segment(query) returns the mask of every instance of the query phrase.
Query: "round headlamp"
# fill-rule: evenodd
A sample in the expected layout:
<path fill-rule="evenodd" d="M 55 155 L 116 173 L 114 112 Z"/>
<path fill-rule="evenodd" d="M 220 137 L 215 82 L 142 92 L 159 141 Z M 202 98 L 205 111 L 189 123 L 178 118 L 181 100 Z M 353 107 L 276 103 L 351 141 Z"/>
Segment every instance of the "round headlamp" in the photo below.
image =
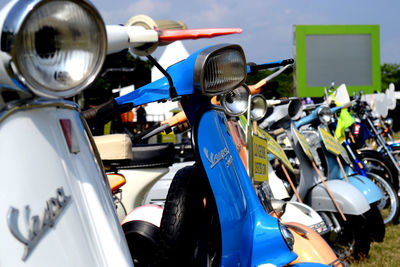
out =
<path fill-rule="evenodd" d="M 259 94 L 255 95 L 253 95 L 251 101 L 251 115 L 252 119 L 257 121 L 262 119 L 265 115 L 267 111 L 267 105 L 265 97 Z"/>
<path fill-rule="evenodd" d="M 231 116 L 239 116 L 246 112 L 248 107 L 248 99 L 250 95 L 250 92 L 247 86 L 243 84 L 243 85 L 240 86 L 229 92 L 224 94 L 221 99 L 221 104 L 224 108 L 227 114 Z"/>
<path fill-rule="evenodd" d="M 2 37 L 2 51 L 8 53 L 11 57 L 11 62 L 7 62 L 6 67 L 11 78 L 19 88 L 26 87 L 38 95 L 53 98 L 68 97 L 78 93 L 94 80 L 101 68 L 105 58 L 107 43 L 105 27 L 101 18 L 95 8 L 85 1 L 71 0 L 30 0 L 18 2 L 14 5 L 4 23 Z"/>
<path fill-rule="evenodd" d="M 287 226 L 279 222 L 278 221 L 279 225 L 280 231 L 285 242 L 290 250 L 293 250 L 294 243 L 295 241 L 294 237 L 292 233 L 288 228 Z"/>
<path fill-rule="evenodd" d="M 222 44 L 218 45 L 212 46 L 203 50 L 198 56 L 195 63 L 194 72 L 194 87 L 201 90 L 203 94 L 211 96 L 220 95 L 229 91 L 239 86 L 245 81 L 247 72 L 245 56 L 241 47 L 237 45 L 232 45 Z"/>
<path fill-rule="evenodd" d="M 331 120 L 333 118 L 333 114 L 329 107 L 323 107 L 318 110 L 318 117 L 321 123 L 326 124 L 328 124 Z"/>

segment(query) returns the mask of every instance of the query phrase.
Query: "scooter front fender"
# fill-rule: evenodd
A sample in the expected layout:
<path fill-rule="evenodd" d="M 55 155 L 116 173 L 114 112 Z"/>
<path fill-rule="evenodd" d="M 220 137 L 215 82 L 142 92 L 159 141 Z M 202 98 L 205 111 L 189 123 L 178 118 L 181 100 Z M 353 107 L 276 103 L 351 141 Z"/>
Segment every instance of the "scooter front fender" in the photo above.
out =
<path fill-rule="evenodd" d="M 286 222 L 295 222 L 300 223 L 311 228 L 317 227 L 319 225 L 324 222 L 321 216 L 314 210 L 307 205 L 303 203 L 292 201 L 288 201 L 290 202 L 286 202 L 286 205 L 284 214 L 280 217 L 281 221 Z"/>
<path fill-rule="evenodd" d="M 353 169 L 348 166 L 349 165 L 344 165 L 344 170 L 348 179 L 349 183 L 356 187 L 359 191 L 363 193 L 369 204 L 373 203 L 380 200 L 384 196 L 380 188 L 368 178 L 364 176 L 355 174 Z M 344 173 L 339 167 L 336 161 L 330 156 L 328 156 L 328 161 L 330 169 L 329 173 L 329 179 L 337 179 L 345 181 Z"/>
<path fill-rule="evenodd" d="M 384 196 L 381 190 L 376 184 L 366 177 L 365 177 L 361 175 L 356 175 L 348 177 L 349 183 L 356 187 L 359 191 L 361 191 L 367 200 L 369 204 L 371 204 L 378 201 L 384 197 Z"/>
<path fill-rule="evenodd" d="M 287 264 L 297 257 L 288 247 L 282 237 L 277 219 L 270 216 L 265 212 L 257 196 L 246 170 L 243 165 L 232 138 L 224 112 L 216 107 L 215 109 L 208 109 L 199 113 L 193 127 L 193 143 L 197 154 L 202 164 L 212 189 L 216 202 L 220 221 L 222 246 L 221 266 L 256 266 L 267 263 L 271 263 L 279 266 Z"/>
<path fill-rule="evenodd" d="M 297 253 L 298 257 L 293 263 L 303 263 L 311 261 L 325 264 L 329 264 L 338 260 L 338 258 L 332 249 L 322 237 L 317 233 L 310 228 L 306 226 L 299 223 L 289 222 L 291 223 L 283 223 L 288 226 L 292 233 L 295 239 L 294 246 L 294 251 Z"/>
<path fill-rule="evenodd" d="M 344 214 L 358 215 L 362 214 L 370 209 L 369 203 L 362 193 L 355 187 L 351 184 L 341 180 L 327 180 L 326 184 L 342 210 Z M 312 189 L 307 196 L 305 203 L 309 205 L 315 210 L 318 211 L 326 211 L 337 212 L 337 209 L 327 191 L 324 185 L 321 183 L 312 188 Z"/>

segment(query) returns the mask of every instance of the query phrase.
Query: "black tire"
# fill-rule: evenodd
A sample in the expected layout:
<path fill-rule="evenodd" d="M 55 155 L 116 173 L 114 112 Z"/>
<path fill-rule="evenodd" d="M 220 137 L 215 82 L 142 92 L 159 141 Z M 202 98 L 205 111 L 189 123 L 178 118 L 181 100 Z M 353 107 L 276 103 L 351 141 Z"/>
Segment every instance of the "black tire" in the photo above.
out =
<path fill-rule="evenodd" d="M 368 223 L 364 216 L 345 215 L 346 217 L 346 221 L 343 221 L 340 215 L 335 213 L 330 214 L 336 218 L 332 218 L 338 222 L 339 222 L 341 228 L 338 233 L 333 232 L 329 233 L 325 237 L 337 254 L 342 257 L 345 261 L 360 260 L 368 256 L 370 248 L 371 239 L 368 233 Z"/>
<path fill-rule="evenodd" d="M 379 176 L 375 174 L 371 173 L 367 173 L 368 178 L 372 180 L 382 191 L 385 197 L 376 204 L 376 208 L 380 211 L 385 225 L 390 223 L 395 224 L 399 224 L 400 209 L 399 198 L 397 193 L 391 185 L 386 180 Z"/>
<path fill-rule="evenodd" d="M 208 181 L 199 169 L 195 166 L 190 166 L 179 170 L 174 177 L 167 195 L 160 228 L 161 234 L 161 240 L 165 254 L 167 258 L 163 266 L 219 266 L 221 251 L 220 225 L 215 201 Z"/>
<path fill-rule="evenodd" d="M 398 193 L 399 187 L 399 174 L 395 166 L 391 160 L 377 151 L 371 150 L 361 150 L 359 154 L 359 158 L 364 164 L 368 172 L 376 174 L 383 178 L 392 185 L 393 189 Z"/>
<path fill-rule="evenodd" d="M 376 203 L 374 203 L 370 205 L 370 210 L 369 210 L 362 215 L 367 223 L 369 235 L 371 239 L 371 241 L 382 242 L 383 242 L 385 234 L 385 226 L 384 221 L 379 209 L 377 208 Z"/>

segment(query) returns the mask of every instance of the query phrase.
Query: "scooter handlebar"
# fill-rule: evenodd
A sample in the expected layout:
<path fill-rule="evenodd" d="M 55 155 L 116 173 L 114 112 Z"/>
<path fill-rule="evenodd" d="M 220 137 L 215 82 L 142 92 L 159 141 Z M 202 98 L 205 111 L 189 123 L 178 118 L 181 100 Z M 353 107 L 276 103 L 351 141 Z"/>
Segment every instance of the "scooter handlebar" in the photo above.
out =
<path fill-rule="evenodd" d="M 110 100 L 100 105 L 84 111 L 83 110 L 82 115 L 88 122 L 93 121 L 95 121 L 95 123 L 105 123 L 111 120 L 115 117 L 119 115 L 129 111 L 133 109 L 133 104 L 131 103 L 120 105 L 118 105 L 114 99 L 110 99 Z"/>
<path fill-rule="evenodd" d="M 238 34 L 242 32 L 242 29 L 238 28 L 224 28 L 190 29 L 176 29 L 178 21 L 176 24 L 171 23 L 169 27 L 174 27 L 175 29 L 161 29 L 156 27 L 153 29 L 147 29 L 143 26 L 131 25 L 127 26 L 119 25 L 107 25 L 106 27 L 108 43 L 108 48 L 107 53 L 109 54 L 117 52 L 127 48 L 134 48 L 133 52 L 141 56 L 148 55 L 154 51 L 158 45 L 164 45 L 174 41 L 188 39 L 211 38 L 223 35 L 234 34 Z M 147 48 L 146 44 L 152 44 L 152 49 Z"/>
<path fill-rule="evenodd" d="M 279 67 L 295 63 L 293 58 L 289 58 L 289 59 L 280 60 L 280 61 L 271 62 L 263 64 L 258 65 L 252 62 L 248 63 L 247 70 L 248 74 L 251 75 L 256 73 L 260 70 Z"/>

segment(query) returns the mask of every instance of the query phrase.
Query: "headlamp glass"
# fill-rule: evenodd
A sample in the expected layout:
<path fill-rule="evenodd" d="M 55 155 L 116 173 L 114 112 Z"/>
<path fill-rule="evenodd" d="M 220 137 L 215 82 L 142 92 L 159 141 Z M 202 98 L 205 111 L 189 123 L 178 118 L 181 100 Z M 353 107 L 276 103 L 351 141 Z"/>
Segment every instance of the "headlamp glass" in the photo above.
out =
<path fill-rule="evenodd" d="M 75 94 L 93 81 L 100 69 L 105 58 L 106 44 L 106 37 L 104 25 L 100 17 L 87 5 L 72 1 L 57 0 L 45 2 L 32 11 L 25 19 L 17 36 L 14 54 L 16 59 L 16 65 L 22 79 L 31 90 L 40 95 L 48 97 L 67 97 Z"/>

